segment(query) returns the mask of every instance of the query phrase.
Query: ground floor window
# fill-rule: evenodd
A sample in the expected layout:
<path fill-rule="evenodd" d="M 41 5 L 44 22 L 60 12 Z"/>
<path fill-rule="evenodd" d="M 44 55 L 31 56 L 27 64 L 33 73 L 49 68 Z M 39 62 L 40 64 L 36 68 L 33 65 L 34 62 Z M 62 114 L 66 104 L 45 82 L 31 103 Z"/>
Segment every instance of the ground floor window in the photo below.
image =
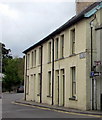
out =
<path fill-rule="evenodd" d="M 52 84 L 51 75 L 51 71 L 49 71 L 48 74 L 48 96 L 50 96 L 51 98 L 52 92 Z"/>
<path fill-rule="evenodd" d="M 26 87 L 26 94 L 29 94 L 29 76 L 27 76 Z"/>
<path fill-rule="evenodd" d="M 40 93 L 40 81 L 41 73 L 38 73 L 38 88 L 37 86 L 38 90 L 37 94 L 39 97 Z"/>
<path fill-rule="evenodd" d="M 71 77 L 72 81 L 71 79 L 72 83 L 72 91 L 71 89 L 72 93 L 72 98 L 76 98 L 76 67 L 74 66 L 75 67 L 71 67 Z"/>

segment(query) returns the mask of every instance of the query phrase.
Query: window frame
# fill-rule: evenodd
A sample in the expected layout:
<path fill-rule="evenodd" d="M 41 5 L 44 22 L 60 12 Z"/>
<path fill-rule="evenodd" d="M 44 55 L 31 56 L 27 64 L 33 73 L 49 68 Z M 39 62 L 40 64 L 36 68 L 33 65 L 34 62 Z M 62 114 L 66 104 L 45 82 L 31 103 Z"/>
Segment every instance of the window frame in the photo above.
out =
<path fill-rule="evenodd" d="M 34 50 L 34 67 L 36 67 L 36 55 L 37 57 L 36 53 L 37 55 L 37 50 Z"/>
<path fill-rule="evenodd" d="M 52 97 L 52 82 L 51 75 L 51 71 L 49 71 L 48 74 L 48 97 Z"/>
<path fill-rule="evenodd" d="M 63 33 L 61 36 L 60 34 L 60 57 L 63 58 L 64 58 L 64 39 L 65 37 Z"/>
<path fill-rule="evenodd" d="M 71 81 L 72 86 L 71 84 L 72 88 L 71 93 L 72 98 L 75 98 L 76 100 L 76 91 L 77 93 L 76 85 L 76 81 L 77 83 L 76 78 L 76 66 L 72 66 L 74 67 L 71 67 L 71 79 L 72 83 Z M 73 76 L 74 76 L 74 77 L 73 78 Z"/>
<path fill-rule="evenodd" d="M 59 46 L 59 37 L 56 37 L 55 42 L 55 60 L 59 59 L 59 50 L 58 52 Z"/>
<path fill-rule="evenodd" d="M 71 53 L 72 55 L 75 54 L 75 50 L 76 38 L 75 39 L 76 34 L 75 31 L 76 33 L 75 27 L 71 29 L 70 32 L 70 39 L 71 45 L 70 43 L 71 47 Z"/>
<path fill-rule="evenodd" d="M 51 62 L 51 55 L 52 43 L 50 40 L 48 43 L 48 62 Z"/>

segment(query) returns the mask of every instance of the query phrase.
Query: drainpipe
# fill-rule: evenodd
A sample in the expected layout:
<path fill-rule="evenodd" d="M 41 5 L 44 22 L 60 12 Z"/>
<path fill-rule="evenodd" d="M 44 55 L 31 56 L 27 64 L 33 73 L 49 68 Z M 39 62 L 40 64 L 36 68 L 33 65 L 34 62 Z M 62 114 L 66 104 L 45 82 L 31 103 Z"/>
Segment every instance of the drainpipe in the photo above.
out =
<path fill-rule="evenodd" d="M 51 37 L 52 41 L 52 105 L 54 105 L 54 39 L 55 38 Z"/>
<path fill-rule="evenodd" d="M 43 46 L 41 44 L 41 63 L 40 76 L 40 103 L 42 103 L 42 63 L 43 51 Z"/>
<path fill-rule="evenodd" d="M 26 59 L 25 64 L 25 95 L 24 100 L 26 100 L 26 88 L 27 76 L 27 55 L 25 55 L 25 61 Z"/>
<path fill-rule="evenodd" d="M 96 95 L 95 90 L 96 92 L 95 88 L 96 88 L 95 84 L 96 86 L 95 82 L 95 78 L 92 77 L 91 80 L 91 109 L 94 110 L 95 98 L 95 93 Z M 95 14 L 93 19 L 92 19 L 90 23 L 91 33 L 91 73 L 93 71 L 94 73 L 93 66 L 93 22 L 96 18 L 96 14 Z"/>

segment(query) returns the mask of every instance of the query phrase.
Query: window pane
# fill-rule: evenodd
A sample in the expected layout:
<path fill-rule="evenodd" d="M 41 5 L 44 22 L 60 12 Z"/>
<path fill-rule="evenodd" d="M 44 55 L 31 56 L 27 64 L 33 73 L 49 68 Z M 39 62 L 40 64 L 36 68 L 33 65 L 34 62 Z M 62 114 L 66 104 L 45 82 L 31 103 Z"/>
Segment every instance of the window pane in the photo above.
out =
<path fill-rule="evenodd" d="M 56 42 L 56 47 L 55 45 L 56 48 L 56 52 L 55 50 L 56 54 L 56 59 L 58 59 L 58 53 L 59 43 L 59 39 L 57 37 Z"/>
<path fill-rule="evenodd" d="M 40 94 L 40 76 L 41 74 L 39 72 L 38 77 L 38 94 Z"/>
<path fill-rule="evenodd" d="M 72 69 L 72 97 L 76 95 L 76 71 L 75 67 L 70 68 Z"/>
<path fill-rule="evenodd" d="M 34 52 L 34 66 L 36 66 L 36 49 Z"/>
<path fill-rule="evenodd" d="M 51 84 L 51 72 L 52 71 L 48 72 L 49 81 L 48 82 L 48 86 L 49 96 L 51 96 L 51 89 L 52 91 Z"/>
<path fill-rule="evenodd" d="M 73 82 L 73 96 L 77 95 L 76 94 L 76 84 L 77 83 Z"/>
<path fill-rule="evenodd" d="M 71 38 L 72 48 L 71 47 L 72 50 L 72 54 L 76 53 L 75 52 L 75 29 L 71 30 L 71 36 L 72 40 Z"/>
<path fill-rule="evenodd" d="M 33 54 L 34 54 L 32 50 L 32 56 L 31 54 L 32 60 L 31 59 L 32 66 L 33 68 L 33 62 L 34 62 L 33 58 L 34 58 Z"/>
<path fill-rule="evenodd" d="M 41 46 L 39 49 L 39 64 L 41 64 Z"/>
<path fill-rule="evenodd" d="M 51 42 L 49 42 L 48 45 L 48 62 L 51 62 Z"/>
<path fill-rule="evenodd" d="M 60 44 L 61 48 L 60 46 L 60 51 L 61 57 L 60 55 L 61 58 L 64 57 L 64 35 L 62 35 L 61 38 Z"/>

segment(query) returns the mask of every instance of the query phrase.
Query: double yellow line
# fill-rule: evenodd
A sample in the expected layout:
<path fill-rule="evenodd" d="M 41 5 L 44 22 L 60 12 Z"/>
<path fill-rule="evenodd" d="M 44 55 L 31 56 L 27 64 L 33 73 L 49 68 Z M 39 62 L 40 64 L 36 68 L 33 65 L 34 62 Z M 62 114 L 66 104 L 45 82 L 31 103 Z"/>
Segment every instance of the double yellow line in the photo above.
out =
<path fill-rule="evenodd" d="M 77 115 L 86 116 L 93 117 L 102 118 L 102 115 L 97 115 L 85 114 L 72 112 L 62 111 L 48 108 L 36 106 L 24 104 L 22 103 L 12 102 L 12 104 L 17 104 L 18 105 L 30 107 L 35 108 L 47 110 L 50 110 L 63 113 Z"/>

